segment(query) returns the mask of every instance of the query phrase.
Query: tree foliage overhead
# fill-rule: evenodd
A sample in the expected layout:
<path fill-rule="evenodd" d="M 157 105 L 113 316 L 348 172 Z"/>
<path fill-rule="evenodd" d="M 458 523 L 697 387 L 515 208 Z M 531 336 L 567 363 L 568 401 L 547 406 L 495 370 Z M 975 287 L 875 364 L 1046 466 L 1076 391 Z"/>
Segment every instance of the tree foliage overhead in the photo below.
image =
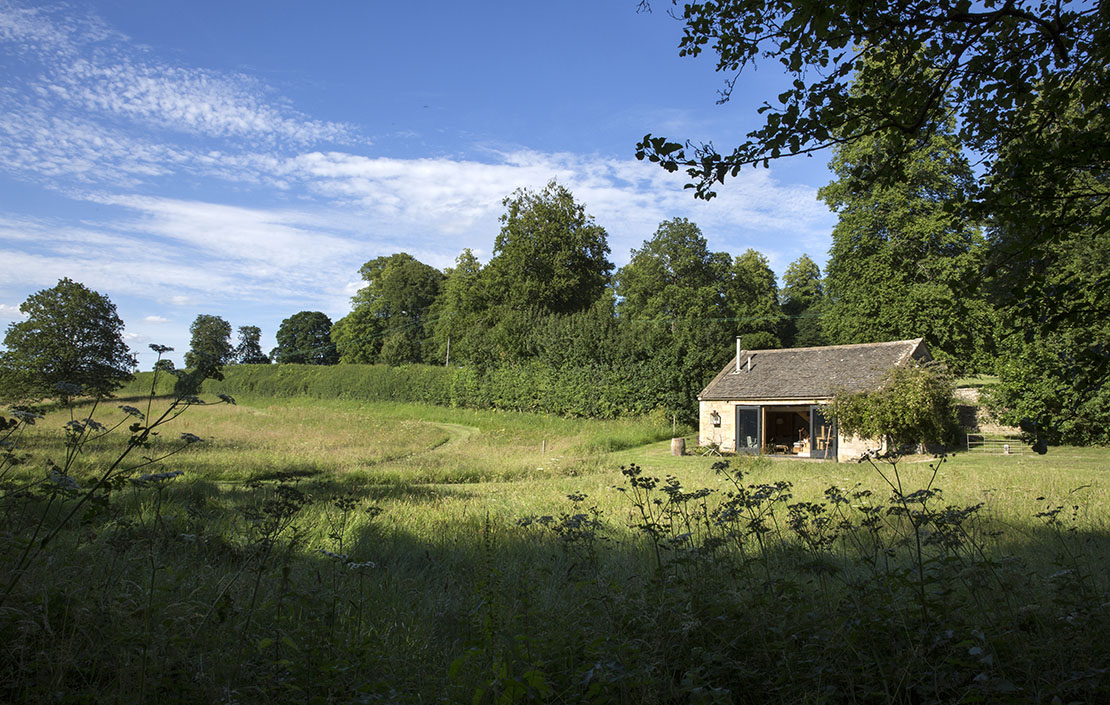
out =
<path fill-rule="evenodd" d="M 568 189 L 552 181 L 539 193 L 521 188 L 503 201 L 506 211 L 500 218 L 502 226 L 494 244 L 493 257 L 485 271 L 490 298 L 516 310 L 536 309 L 550 313 L 571 313 L 587 309 L 600 298 L 607 285 L 613 265 L 607 258 L 609 252 L 606 231 L 589 216 Z"/>
<path fill-rule="evenodd" d="M 276 363 L 292 363 L 322 365 L 336 364 L 339 360 L 335 344 L 331 338 L 332 321 L 326 314 L 316 311 L 302 311 L 282 321 L 276 335 L 278 345 L 271 354 Z"/>
<path fill-rule="evenodd" d="M 685 168 L 699 197 L 713 197 L 713 187 L 746 166 L 785 156 L 805 154 L 876 135 L 908 150 L 931 127 L 956 118 L 961 142 L 985 156 L 985 173 L 997 175 L 994 159 L 999 147 L 1024 136 L 1035 101 L 1050 106 L 1039 129 L 1053 131 L 1058 125 L 1050 107 L 1070 105 L 1076 96 L 1083 119 L 1070 125 L 1067 139 L 1042 147 L 1046 174 L 1059 159 L 1071 159 L 1064 146 L 1106 164 L 1108 138 L 1095 127 L 1110 111 L 1106 98 L 1110 88 L 1106 68 L 1110 61 L 1110 14 L 1105 3 L 1034 0 L 939 0 L 930 3 L 763 0 L 724 0 L 683 5 L 684 34 L 679 47 L 680 56 L 696 56 L 708 49 L 716 54 L 716 69 L 728 76 L 720 100 L 729 101 L 736 78 L 762 60 L 778 63 L 794 80 L 773 104 L 767 101 L 759 108 L 766 122 L 730 153 L 722 154 L 712 147 L 647 135 L 638 146 L 638 156 L 659 163 L 669 171 Z M 851 91 L 852 79 L 874 86 L 875 90 Z"/>
<path fill-rule="evenodd" d="M 55 287 L 33 293 L 19 308 L 27 319 L 9 325 L 4 341 L 7 351 L 0 354 L 0 398 L 21 399 L 56 395 L 55 384 L 64 383 L 81 386 L 87 393 L 106 394 L 129 379 L 136 360 L 122 339 L 123 323 L 117 314 L 115 305 L 105 296 L 67 278 L 62 278 Z"/>

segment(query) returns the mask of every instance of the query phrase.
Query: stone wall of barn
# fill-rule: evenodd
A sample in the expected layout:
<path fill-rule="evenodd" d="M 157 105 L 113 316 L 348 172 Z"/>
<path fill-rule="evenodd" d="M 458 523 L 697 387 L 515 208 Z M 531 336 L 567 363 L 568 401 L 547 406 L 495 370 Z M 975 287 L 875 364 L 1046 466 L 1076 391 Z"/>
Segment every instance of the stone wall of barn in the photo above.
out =
<path fill-rule="evenodd" d="M 735 402 L 723 401 L 700 401 L 699 406 L 699 434 L 698 445 L 703 447 L 715 443 L 721 451 L 730 452 L 735 451 Z M 712 414 L 715 410 L 720 416 L 720 426 L 713 426 Z"/>
<path fill-rule="evenodd" d="M 859 458 L 868 451 L 876 449 L 885 450 L 886 442 L 873 438 L 863 438 L 854 435 L 850 436 L 846 436 L 838 432 L 837 447 L 837 460 L 840 462 L 853 462 Z"/>

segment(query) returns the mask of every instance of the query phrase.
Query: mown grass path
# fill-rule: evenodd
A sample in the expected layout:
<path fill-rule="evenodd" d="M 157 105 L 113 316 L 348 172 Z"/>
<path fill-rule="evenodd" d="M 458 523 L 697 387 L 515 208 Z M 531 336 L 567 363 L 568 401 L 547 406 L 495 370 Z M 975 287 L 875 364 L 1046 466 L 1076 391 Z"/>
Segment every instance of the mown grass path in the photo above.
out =
<path fill-rule="evenodd" d="M 447 431 L 449 435 L 448 439 L 428 449 L 429 451 L 441 448 L 451 443 L 456 442 L 465 441 L 475 434 L 481 433 L 481 429 L 475 426 L 451 423 L 432 422 L 432 425 Z"/>

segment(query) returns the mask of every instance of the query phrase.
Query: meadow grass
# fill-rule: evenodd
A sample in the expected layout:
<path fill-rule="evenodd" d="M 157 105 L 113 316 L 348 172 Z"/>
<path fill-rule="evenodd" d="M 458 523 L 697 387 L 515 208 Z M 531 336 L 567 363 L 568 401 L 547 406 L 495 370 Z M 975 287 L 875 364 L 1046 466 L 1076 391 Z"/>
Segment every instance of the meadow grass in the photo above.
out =
<path fill-rule="evenodd" d="M 60 480 L 42 481 L 44 459 L 64 457 L 66 409 L 56 409 L 24 431 L 17 446 L 27 462 L 7 468 L 2 509 L 5 565 L 17 579 L 0 603 L 5 650 L 0 698 L 16 702 L 585 702 L 608 703 L 717 702 L 1092 702 L 1106 695 L 1107 559 L 1108 449 L 1054 448 L 1046 455 L 901 458 L 896 468 L 905 490 L 892 498 L 890 464 L 749 460 L 670 455 L 670 425 L 641 419 L 600 421 L 404 404 L 257 398 L 190 410 L 140 451 L 150 456 L 178 447 L 181 432 L 206 439 L 130 475 L 183 472 L 134 484 L 124 472 L 109 492 L 98 492 L 41 556 L 25 565 L 13 561 L 81 496 Z M 124 431 L 83 447 L 70 473 L 81 488 L 128 445 Z M 119 399 L 97 412 L 109 417 L 118 404 L 140 405 L 141 399 Z M 913 496 L 928 485 L 944 493 Z"/>

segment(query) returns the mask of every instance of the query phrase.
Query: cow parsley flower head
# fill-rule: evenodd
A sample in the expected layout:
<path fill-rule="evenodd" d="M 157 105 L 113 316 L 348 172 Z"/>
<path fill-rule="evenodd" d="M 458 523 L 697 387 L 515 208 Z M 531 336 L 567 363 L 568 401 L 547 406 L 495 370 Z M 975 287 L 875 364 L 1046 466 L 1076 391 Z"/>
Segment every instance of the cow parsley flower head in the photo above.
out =
<path fill-rule="evenodd" d="M 55 469 L 49 472 L 48 480 L 57 488 L 65 490 L 81 490 L 80 486 L 75 479 L 68 475 L 62 473 Z"/>
<path fill-rule="evenodd" d="M 18 419 L 28 425 L 34 425 L 36 419 L 43 419 L 44 417 L 41 413 L 35 412 L 31 410 L 23 408 L 12 408 L 9 412 L 12 416 Z"/>
<path fill-rule="evenodd" d="M 162 483 L 183 475 L 184 471 L 179 470 L 143 475 L 137 478 L 134 478 L 130 481 L 137 486 L 144 486 Z"/>
<path fill-rule="evenodd" d="M 79 396 L 84 392 L 83 387 L 79 384 L 63 381 L 55 383 L 54 390 L 66 396 Z"/>

